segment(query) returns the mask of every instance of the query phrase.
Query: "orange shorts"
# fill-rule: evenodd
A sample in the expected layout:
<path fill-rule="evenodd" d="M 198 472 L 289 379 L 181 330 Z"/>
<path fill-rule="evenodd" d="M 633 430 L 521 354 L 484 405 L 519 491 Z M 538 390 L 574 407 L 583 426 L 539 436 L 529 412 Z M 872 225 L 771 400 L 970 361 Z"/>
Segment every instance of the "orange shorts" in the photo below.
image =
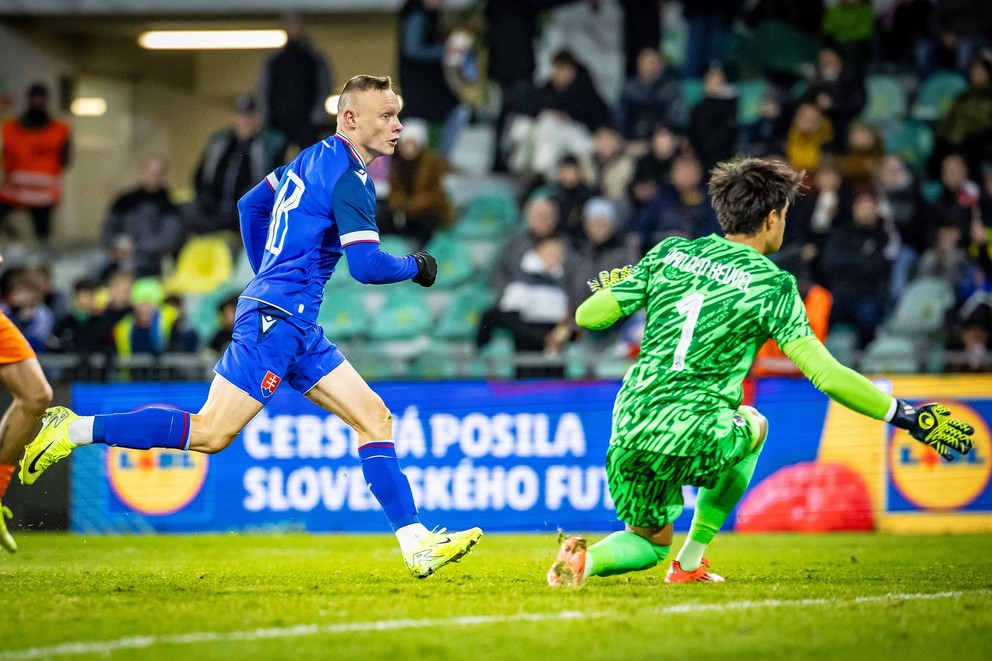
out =
<path fill-rule="evenodd" d="M 20 331 L 7 316 L 0 312 L 0 365 L 12 364 L 36 357 L 35 352 Z"/>

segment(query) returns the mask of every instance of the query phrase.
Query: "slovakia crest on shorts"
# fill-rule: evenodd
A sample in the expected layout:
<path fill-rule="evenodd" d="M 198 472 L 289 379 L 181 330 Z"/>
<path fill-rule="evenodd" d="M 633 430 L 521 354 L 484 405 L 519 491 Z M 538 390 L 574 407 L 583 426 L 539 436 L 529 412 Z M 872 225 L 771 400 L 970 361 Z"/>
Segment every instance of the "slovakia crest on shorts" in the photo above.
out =
<path fill-rule="evenodd" d="M 267 371 L 260 385 L 262 394 L 266 397 L 271 397 L 281 382 L 281 378 L 270 371 Z"/>

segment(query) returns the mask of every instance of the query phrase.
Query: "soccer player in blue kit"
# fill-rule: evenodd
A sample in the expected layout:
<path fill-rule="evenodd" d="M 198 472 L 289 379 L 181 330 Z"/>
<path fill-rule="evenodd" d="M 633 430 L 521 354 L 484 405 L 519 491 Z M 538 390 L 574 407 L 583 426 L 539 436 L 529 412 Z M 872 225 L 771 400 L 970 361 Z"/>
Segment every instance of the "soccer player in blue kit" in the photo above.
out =
<path fill-rule="evenodd" d="M 389 78 L 359 75 L 346 82 L 340 98 L 337 133 L 302 151 L 293 161 L 271 173 L 239 201 L 242 238 L 255 275 L 239 299 L 233 341 L 216 366 L 207 401 L 197 415 L 155 406 L 128 413 L 79 417 L 64 406 L 47 409 L 39 435 L 27 446 L 19 475 L 24 484 L 32 484 L 44 470 L 80 446 L 93 443 L 137 449 L 166 448 L 212 453 L 226 449 L 283 382 L 356 429 L 363 475 L 397 536 L 407 566 L 420 579 L 467 554 L 483 535 L 479 527 L 460 532 L 430 531 L 420 522 L 408 480 L 401 471 L 393 443 L 391 412 L 315 323 L 327 282 L 344 251 L 352 277 L 363 283 L 382 284 L 409 280 L 428 288 L 435 282 L 437 262 L 425 251 L 399 258 L 381 251 L 374 215 L 376 195 L 366 164 L 379 156 L 393 153 L 402 129 L 398 116 L 400 107 Z"/>

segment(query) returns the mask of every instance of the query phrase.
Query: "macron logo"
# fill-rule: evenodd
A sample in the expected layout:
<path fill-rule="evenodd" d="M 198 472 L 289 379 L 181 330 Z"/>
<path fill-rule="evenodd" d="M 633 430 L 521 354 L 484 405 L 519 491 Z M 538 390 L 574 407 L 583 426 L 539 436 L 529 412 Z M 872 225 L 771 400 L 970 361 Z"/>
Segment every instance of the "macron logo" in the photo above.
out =
<path fill-rule="evenodd" d="M 263 333 L 267 333 L 270 329 L 276 322 L 276 318 L 266 315 L 262 315 L 261 325 Z"/>
<path fill-rule="evenodd" d="M 364 186 L 365 185 L 367 181 L 367 176 L 368 178 L 367 172 L 364 170 L 358 170 L 360 171 L 356 171 L 356 174 L 362 182 Z"/>

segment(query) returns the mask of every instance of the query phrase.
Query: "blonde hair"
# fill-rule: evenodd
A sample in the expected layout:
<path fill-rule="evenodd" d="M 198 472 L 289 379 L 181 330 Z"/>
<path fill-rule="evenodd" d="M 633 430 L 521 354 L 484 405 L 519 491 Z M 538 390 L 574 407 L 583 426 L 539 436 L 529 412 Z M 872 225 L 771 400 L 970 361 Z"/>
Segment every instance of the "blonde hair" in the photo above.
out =
<path fill-rule="evenodd" d="M 388 76 L 374 76 L 361 74 L 353 77 L 345 83 L 338 101 L 338 112 L 339 116 L 351 103 L 351 98 L 353 94 L 372 90 L 377 91 L 387 91 L 391 90 L 391 78 Z"/>

